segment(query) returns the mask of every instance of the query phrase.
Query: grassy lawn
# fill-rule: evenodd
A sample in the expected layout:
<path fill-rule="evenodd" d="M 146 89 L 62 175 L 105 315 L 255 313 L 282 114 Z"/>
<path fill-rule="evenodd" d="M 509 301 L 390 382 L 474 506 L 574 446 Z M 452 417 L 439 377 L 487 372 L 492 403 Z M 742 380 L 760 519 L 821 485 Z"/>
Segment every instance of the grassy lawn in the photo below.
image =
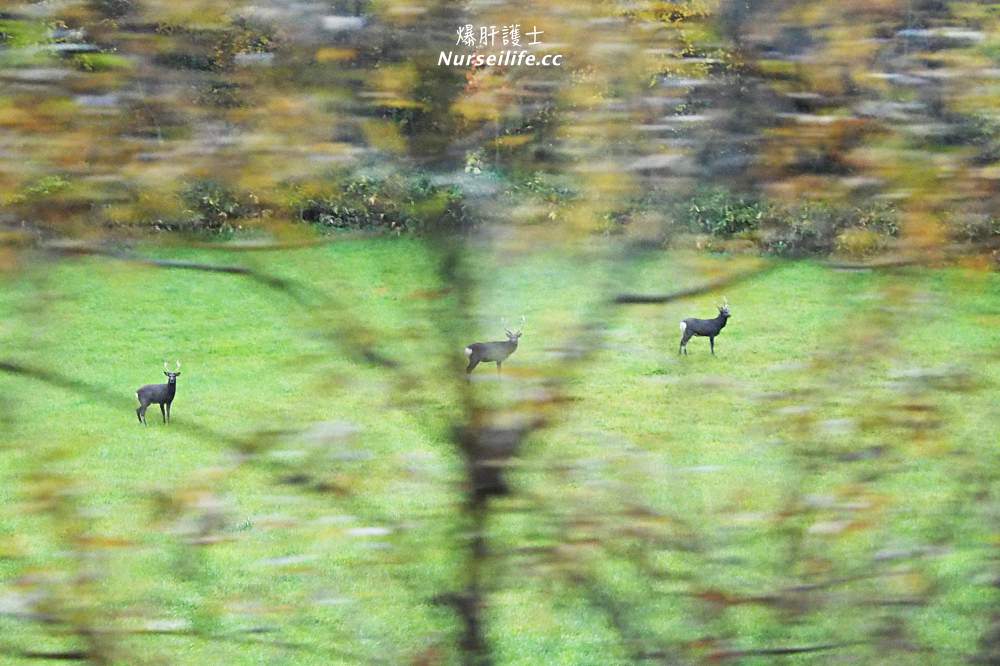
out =
<path fill-rule="evenodd" d="M 893 275 L 835 272 L 812 262 L 790 263 L 725 291 L 734 315 L 710 356 L 707 339 L 692 339 L 689 357 L 677 357 L 680 318 L 714 316 L 715 295 L 658 306 L 608 307 L 608 290 L 665 291 L 711 278 L 740 262 L 670 253 L 638 260 L 626 271 L 601 256 L 524 252 L 475 262 L 482 281 L 475 312 L 453 318 L 455 294 L 441 290 L 432 259 L 416 240 L 352 241 L 315 249 L 268 253 L 160 252 L 173 258 L 255 266 L 308 287 L 307 308 L 290 295 L 240 276 L 171 271 L 91 259 L 35 265 L 5 282 L 0 295 L 0 357 L 85 382 L 83 392 L 0 373 L 0 592 L 39 586 L 55 606 L 124 630 L 122 663 L 312 664 L 450 659 L 458 626 L 452 611 L 432 598 L 461 586 L 460 463 L 446 435 L 461 389 L 462 343 L 501 337 L 500 317 L 527 316 L 523 339 L 499 382 L 492 367 L 480 366 L 471 387 L 483 402 L 512 406 L 558 371 L 569 395 L 557 421 L 532 437 L 513 475 L 517 493 L 497 502 L 492 534 L 490 637 L 503 663 L 609 664 L 630 660 L 608 608 L 565 581 L 583 571 L 613 596 L 628 626 L 645 640 L 673 645 L 723 636 L 739 647 L 868 641 L 904 618 L 909 642 L 935 648 L 935 663 L 958 663 L 972 651 L 997 600 L 984 581 L 997 536 L 981 498 L 995 496 L 1000 355 L 1000 277 L 955 269 L 904 271 Z M 161 380 L 162 358 L 183 363 L 169 427 L 153 405 L 145 428 L 136 421 L 134 389 Z M 25 649 L 69 649 L 78 643 L 1 613 L 3 643 Z M 784 589 L 819 579 L 841 581 L 815 606 L 789 607 Z M 600 343 L 594 356 L 567 374 L 560 365 L 568 343 L 583 334 Z M 406 381 L 350 352 L 353 341 L 363 340 L 400 365 Z M 879 663 L 877 644 L 843 648 L 864 663 Z M 577 324 L 592 315 L 600 325 L 585 332 Z M 191 637 L 188 628 L 224 638 Z M 272 638 L 298 647 L 265 645 Z"/>

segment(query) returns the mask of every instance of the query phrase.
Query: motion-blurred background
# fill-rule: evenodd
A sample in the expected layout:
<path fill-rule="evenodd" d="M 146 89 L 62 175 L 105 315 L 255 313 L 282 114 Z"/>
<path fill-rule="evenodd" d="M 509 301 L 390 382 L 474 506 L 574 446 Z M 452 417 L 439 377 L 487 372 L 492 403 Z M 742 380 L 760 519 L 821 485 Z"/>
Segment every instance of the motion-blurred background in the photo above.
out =
<path fill-rule="evenodd" d="M 470 3 L 405 1 L 7 0 L 0 12 L 0 662 L 13 664 L 738 663 L 986 664 L 1000 662 L 998 452 L 1000 345 L 1000 134 L 1000 3 L 933 0 Z M 169 426 L 150 410 L 146 428 L 135 420 L 135 389 L 161 380 L 163 361 L 183 363 Z M 464 346 L 501 338 L 524 317 L 523 338 L 499 376 L 488 363 L 466 377 Z M 725 297 L 733 313 L 711 356 L 703 338 L 678 357 L 680 319 L 712 316 Z M 563 55 L 561 66 L 448 66 L 440 55 L 524 51 Z"/>

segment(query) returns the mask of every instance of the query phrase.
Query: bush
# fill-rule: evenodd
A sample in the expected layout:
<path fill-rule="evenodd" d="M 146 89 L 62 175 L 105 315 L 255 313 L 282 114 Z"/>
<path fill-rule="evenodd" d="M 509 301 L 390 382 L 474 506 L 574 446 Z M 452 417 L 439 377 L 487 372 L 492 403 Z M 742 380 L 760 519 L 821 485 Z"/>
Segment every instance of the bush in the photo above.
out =
<path fill-rule="evenodd" d="M 854 258 L 863 258 L 877 254 L 885 249 L 887 244 L 885 237 L 871 230 L 859 228 L 851 228 L 840 233 L 837 237 L 835 246 L 838 254 Z"/>
<path fill-rule="evenodd" d="M 877 201 L 855 209 L 856 215 L 855 225 L 861 228 L 866 229 L 887 237 L 897 237 L 899 232 L 899 216 L 898 211 L 892 203 Z"/>
<path fill-rule="evenodd" d="M 675 219 L 681 228 L 695 234 L 709 236 L 699 244 L 714 250 L 729 248 L 732 244 L 711 242 L 709 238 L 730 239 L 735 238 L 745 242 L 739 246 L 745 252 L 747 242 L 754 242 L 761 251 L 786 256 L 822 255 L 837 252 L 866 255 L 885 248 L 888 238 L 898 235 L 898 213 L 892 204 L 881 202 L 868 202 L 857 207 L 819 201 L 809 201 L 791 206 L 778 204 L 761 197 L 737 193 L 722 187 L 701 189 L 684 203 L 676 207 Z"/>
<path fill-rule="evenodd" d="M 858 251 L 866 244 L 884 249 L 886 239 L 898 233 L 897 212 L 892 206 L 880 203 L 857 207 L 841 206 L 826 202 L 807 202 L 796 206 L 776 211 L 762 237 L 761 247 L 768 252 L 785 256 L 826 255 L 838 250 L 838 241 L 843 237 L 843 249 Z M 872 235 L 846 234 L 850 230 L 867 232 Z M 877 243 L 873 241 L 876 237 L 881 240 Z"/>
<path fill-rule="evenodd" d="M 965 216 L 951 221 L 951 235 L 956 241 L 977 244 L 995 240 L 1000 237 L 1000 219 L 991 217 L 979 216 Z"/>
<path fill-rule="evenodd" d="M 212 180 L 199 180 L 191 183 L 183 190 L 180 196 L 186 208 L 187 222 L 181 226 L 191 227 L 197 230 L 217 232 L 231 231 L 238 227 L 237 220 L 254 216 L 259 212 L 253 194 L 238 193 L 222 183 Z"/>
<path fill-rule="evenodd" d="M 762 246 L 766 251 L 783 256 L 800 256 L 812 254 L 828 254 L 833 251 L 836 238 L 843 229 L 850 226 L 846 218 L 834 207 L 825 203 L 807 202 L 794 207 L 782 210 L 763 235 Z"/>
<path fill-rule="evenodd" d="M 300 219 L 329 229 L 387 231 L 396 233 L 459 230 L 469 225 L 460 190 L 456 187 L 435 185 L 425 178 L 355 176 L 337 193 L 309 197 L 296 203 Z"/>
<path fill-rule="evenodd" d="M 756 198 L 738 195 L 724 188 L 711 188 L 697 193 L 680 212 L 678 221 L 689 230 L 696 233 L 704 233 L 716 236 L 727 237 L 758 229 L 769 212 L 769 206 Z"/>
<path fill-rule="evenodd" d="M 59 175 L 46 175 L 25 184 L 13 195 L 8 200 L 7 204 L 22 204 L 43 201 L 67 191 L 71 185 L 70 181 Z"/>

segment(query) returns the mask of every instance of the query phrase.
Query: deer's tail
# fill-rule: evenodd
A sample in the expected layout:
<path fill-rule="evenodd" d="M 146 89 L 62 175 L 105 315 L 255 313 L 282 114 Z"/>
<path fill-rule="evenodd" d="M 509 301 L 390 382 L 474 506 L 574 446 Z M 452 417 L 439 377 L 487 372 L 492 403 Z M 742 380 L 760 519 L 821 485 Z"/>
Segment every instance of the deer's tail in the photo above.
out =
<path fill-rule="evenodd" d="M 466 347 L 464 350 L 466 357 L 471 357 L 473 351 L 471 347 Z"/>
<path fill-rule="evenodd" d="M 682 334 L 685 333 L 687 327 L 687 323 L 685 321 L 681 321 L 680 324 L 680 330 Z"/>

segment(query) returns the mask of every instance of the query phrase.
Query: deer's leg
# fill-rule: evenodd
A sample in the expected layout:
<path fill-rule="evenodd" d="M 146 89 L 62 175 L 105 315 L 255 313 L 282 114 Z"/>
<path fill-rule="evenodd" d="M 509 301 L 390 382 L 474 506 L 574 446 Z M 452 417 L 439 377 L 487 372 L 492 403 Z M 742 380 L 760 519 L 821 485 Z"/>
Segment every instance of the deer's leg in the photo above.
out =
<path fill-rule="evenodd" d="M 140 405 L 136 410 L 137 417 L 139 422 L 141 423 L 143 422 L 142 417 L 142 406 Z"/>
<path fill-rule="evenodd" d="M 501 361 L 497 361 L 496 364 L 497 370 L 497 374 L 500 375 L 501 371 L 501 367 L 502 363 Z"/>
<path fill-rule="evenodd" d="M 714 357 L 714 336 L 710 336 L 710 345 L 711 353 Z"/>
<path fill-rule="evenodd" d="M 149 405 L 145 403 L 140 405 L 140 406 L 137 410 L 137 414 L 139 415 L 140 421 L 144 424 L 142 425 L 147 425 L 145 413 Z"/>
<path fill-rule="evenodd" d="M 683 353 L 686 355 L 688 354 L 687 345 L 693 333 L 686 331 L 683 335 L 680 344 L 679 354 L 683 349 Z"/>
<path fill-rule="evenodd" d="M 466 370 L 467 374 L 471 373 L 473 369 L 477 366 L 480 361 L 476 358 L 470 357 L 469 363 Z"/>
<path fill-rule="evenodd" d="M 168 424 L 170 421 L 170 413 L 171 403 L 167 402 L 169 403 L 166 403 L 166 418 Z"/>
<path fill-rule="evenodd" d="M 161 416 L 164 424 L 165 422 L 166 424 L 166 415 L 165 410 L 164 403 L 158 403 L 161 411 Z"/>

